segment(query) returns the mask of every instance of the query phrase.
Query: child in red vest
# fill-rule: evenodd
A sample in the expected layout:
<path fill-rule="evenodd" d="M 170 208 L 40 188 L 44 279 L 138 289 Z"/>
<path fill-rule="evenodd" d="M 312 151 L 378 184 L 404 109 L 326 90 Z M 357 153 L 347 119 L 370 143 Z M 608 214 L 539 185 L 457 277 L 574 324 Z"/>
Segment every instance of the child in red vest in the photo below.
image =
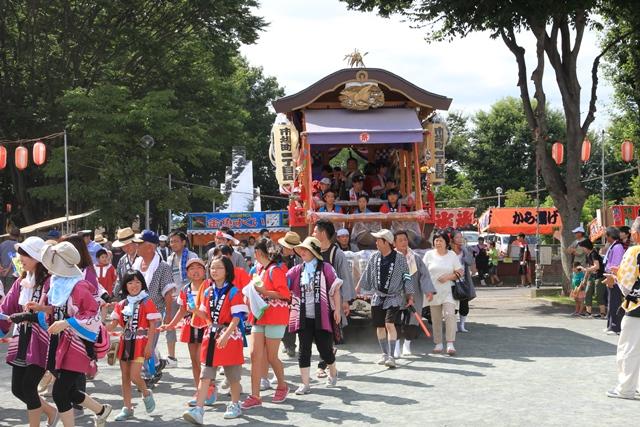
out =
<path fill-rule="evenodd" d="M 113 285 L 117 279 L 117 275 L 116 271 L 114 267 L 109 261 L 109 255 L 106 249 L 99 249 L 96 253 L 96 258 L 98 262 L 95 266 L 96 274 L 99 282 L 106 291 L 108 292 L 109 296 L 113 296 Z"/>
<path fill-rule="evenodd" d="M 234 268 L 231 260 L 223 256 L 214 258 L 210 265 L 210 274 L 213 285 L 205 290 L 204 299 L 195 314 L 206 319 L 209 326 L 203 342 L 201 358 L 203 365 L 198 388 L 196 407 L 186 411 L 183 415 L 184 419 L 194 424 L 203 425 L 204 403 L 210 383 L 216 379 L 216 372 L 218 367 L 223 367 L 226 378 L 229 382 L 231 391 L 231 400 L 224 415 L 225 419 L 237 418 L 243 414 L 239 403 L 241 388 L 240 384 L 242 365 L 244 361 L 243 349 L 244 345 L 244 339 L 240 327 L 248 312 L 248 308 L 244 301 L 242 293 L 233 285 L 234 275 Z"/>

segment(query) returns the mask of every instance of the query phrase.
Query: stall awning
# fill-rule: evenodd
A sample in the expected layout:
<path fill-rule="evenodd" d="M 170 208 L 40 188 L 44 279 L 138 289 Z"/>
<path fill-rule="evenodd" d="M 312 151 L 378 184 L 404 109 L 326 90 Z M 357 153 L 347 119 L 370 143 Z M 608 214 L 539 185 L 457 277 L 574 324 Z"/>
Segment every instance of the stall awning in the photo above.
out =
<path fill-rule="evenodd" d="M 562 227 L 562 220 L 556 208 L 539 208 L 537 211 L 535 207 L 524 207 L 522 208 L 491 208 L 483 213 L 478 222 L 478 227 L 480 232 L 491 232 L 516 235 L 522 233 L 529 235 L 535 234 L 538 229 L 537 225 L 539 222 L 539 230 L 540 234 L 552 234 Z"/>
<path fill-rule="evenodd" d="M 37 230 L 50 227 L 61 224 L 66 222 L 68 217 L 60 217 L 48 220 L 27 226 L 20 229 L 20 234 L 27 234 L 32 233 Z M 100 210 L 93 210 L 84 213 L 71 216 L 69 216 L 68 221 L 71 221 L 87 217 L 99 211 Z M 0 235 L 0 238 L 8 236 L 8 234 Z"/>
<path fill-rule="evenodd" d="M 306 133 L 308 141 L 311 145 L 318 144 L 326 145 L 339 144 L 367 144 L 416 143 L 423 142 L 423 129 L 418 118 L 417 113 L 414 109 L 383 109 L 360 112 L 340 109 L 322 110 L 305 110 Z"/>

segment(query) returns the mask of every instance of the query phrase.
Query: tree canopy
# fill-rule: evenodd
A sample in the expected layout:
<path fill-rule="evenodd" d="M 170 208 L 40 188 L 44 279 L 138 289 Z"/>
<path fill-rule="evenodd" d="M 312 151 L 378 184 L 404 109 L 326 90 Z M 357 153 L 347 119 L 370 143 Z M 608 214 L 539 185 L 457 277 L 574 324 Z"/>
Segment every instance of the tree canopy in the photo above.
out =
<path fill-rule="evenodd" d="M 143 211 L 144 198 L 151 197 L 156 227 L 164 223 L 166 208 L 208 210 L 215 192 L 207 187 L 212 177 L 222 183 L 233 145 L 246 145 L 249 153 L 255 155 L 261 173 L 256 174 L 256 185 L 267 185 L 266 191 L 273 191 L 269 172 L 256 154 L 267 149 L 269 128 L 274 118 L 266 105 L 283 92 L 274 79 L 264 76 L 261 69 L 249 66 L 237 51 L 241 43 L 254 43 L 266 23 L 251 11 L 258 3 L 254 0 L 218 0 L 166 2 L 151 0 L 80 2 L 55 0 L 47 2 L 8 1 L 0 4 L 0 83 L 4 102 L 0 109 L 0 139 L 31 138 L 67 129 L 69 138 L 70 194 L 72 211 L 76 213 L 91 208 L 101 208 L 100 218 L 105 225 L 124 224 Z M 19 173 L 11 167 L 0 173 L 6 200 L 19 207 L 19 223 L 31 223 L 64 212 L 62 139 L 50 143 L 50 161 L 40 169 L 32 166 Z M 139 147 L 140 138 L 148 133 L 157 143 L 148 153 L 151 160 L 147 168 L 145 151 Z M 170 172 L 177 181 L 199 184 L 195 186 L 174 185 L 175 190 L 169 192 L 167 179 Z"/>

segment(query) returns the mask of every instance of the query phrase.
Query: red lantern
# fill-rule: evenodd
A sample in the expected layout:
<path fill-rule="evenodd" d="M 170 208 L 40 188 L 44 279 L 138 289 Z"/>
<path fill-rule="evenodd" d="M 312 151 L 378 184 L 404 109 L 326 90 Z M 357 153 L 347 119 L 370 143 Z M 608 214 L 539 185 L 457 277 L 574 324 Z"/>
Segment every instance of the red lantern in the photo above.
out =
<path fill-rule="evenodd" d="M 624 140 L 624 141 L 621 146 L 621 156 L 624 162 L 630 162 L 633 160 L 634 154 L 634 148 L 633 143 L 629 140 Z"/>
<path fill-rule="evenodd" d="M 33 160 L 36 165 L 39 166 L 45 163 L 46 159 L 46 146 L 43 142 L 39 141 L 34 144 L 32 153 L 33 157 Z"/>
<path fill-rule="evenodd" d="M 562 164 L 564 160 L 564 146 L 558 141 L 556 141 L 552 146 L 552 157 L 556 163 L 558 165 Z"/>
<path fill-rule="evenodd" d="M 4 146 L 0 146 L 0 170 L 5 168 L 7 163 L 7 151 L 5 147 Z"/>
<path fill-rule="evenodd" d="M 591 152 L 591 143 L 589 139 L 585 138 L 582 144 L 581 153 L 581 158 L 582 162 L 586 163 L 589 160 Z"/>
<path fill-rule="evenodd" d="M 16 147 L 15 156 L 15 162 L 16 168 L 20 170 L 24 170 L 27 167 L 29 154 L 27 148 L 21 146 L 17 148 Z"/>

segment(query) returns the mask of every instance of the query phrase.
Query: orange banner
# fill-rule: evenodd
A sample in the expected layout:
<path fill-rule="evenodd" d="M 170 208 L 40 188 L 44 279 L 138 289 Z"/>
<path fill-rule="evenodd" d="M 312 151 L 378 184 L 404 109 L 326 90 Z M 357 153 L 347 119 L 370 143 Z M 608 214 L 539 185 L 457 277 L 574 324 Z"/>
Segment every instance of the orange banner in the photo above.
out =
<path fill-rule="evenodd" d="M 562 220 L 556 208 L 539 208 L 536 215 L 536 208 L 522 207 L 524 208 L 491 208 L 483 213 L 479 220 L 479 232 L 490 232 L 515 235 L 521 233 L 529 235 L 536 234 L 538 222 L 540 234 L 553 234 L 554 231 L 562 227 Z"/>

